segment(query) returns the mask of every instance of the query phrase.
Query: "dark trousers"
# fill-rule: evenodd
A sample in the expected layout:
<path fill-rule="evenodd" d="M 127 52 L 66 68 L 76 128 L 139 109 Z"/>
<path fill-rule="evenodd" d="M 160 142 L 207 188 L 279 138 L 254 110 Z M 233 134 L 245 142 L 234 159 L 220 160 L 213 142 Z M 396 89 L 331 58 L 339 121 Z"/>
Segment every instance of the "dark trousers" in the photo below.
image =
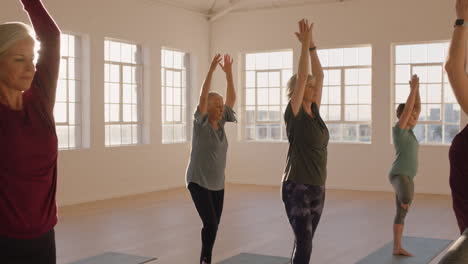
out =
<path fill-rule="evenodd" d="M 0 263 L 11 264 L 56 264 L 56 256 L 55 233 L 53 229 L 51 231 L 35 239 L 17 239 L 1 236 L 0 237 Z"/>
<path fill-rule="evenodd" d="M 462 234 L 467 227 L 468 229 L 468 125 L 464 130 L 455 137 L 453 141 L 449 152 L 450 166 L 450 184 L 452 195 L 453 207 L 457 220 L 460 232 Z"/>
<path fill-rule="evenodd" d="M 291 181 L 285 181 L 282 186 L 282 199 L 284 203 L 287 215 L 295 236 L 295 249 L 293 253 L 292 262 L 294 264 L 309 264 L 312 251 L 312 241 L 323 211 L 325 199 L 325 186 L 314 186 L 305 184 L 301 184 Z"/>
<path fill-rule="evenodd" d="M 202 187 L 194 183 L 189 183 L 188 188 L 199 215 L 203 223 L 203 227 L 201 231 L 202 247 L 201 251 L 200 262 L 203 260 L 209 263 L 211 263 L 212 252 L 215 241 L 219 223 L 222 214 L 224 198 L 224 190 L 216 191 L 212 191 Z"/>

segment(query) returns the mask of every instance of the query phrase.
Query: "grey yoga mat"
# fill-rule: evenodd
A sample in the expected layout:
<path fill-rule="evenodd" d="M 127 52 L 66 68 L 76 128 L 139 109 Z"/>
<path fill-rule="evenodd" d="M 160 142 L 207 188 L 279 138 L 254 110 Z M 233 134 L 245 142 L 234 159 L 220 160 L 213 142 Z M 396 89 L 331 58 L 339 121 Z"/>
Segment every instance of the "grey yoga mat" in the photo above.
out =
<path fill-rule="evenodd" d="M 288 264 L 290 260 L 289 258 L 262 255 L 256 254 L 246 253 L 242 253 L 238 255 L 237 255 L 225 260 L 218 263 L 219 264 Z"/>
<path fill-rule="evenodd" d="M 370 255 L 359 261 L 355 264 L 425 264 L 429 263 L 446 248 L 447 248 L 452 241 L 448 240 L 428 238 L 412 237 L 403 237 L 402 244 L 406 250 L 414 255 L 413 257 L 394 256 L 392 255 L 393 247 L 393 241 L 386 244 L 386 245 L 370 254 Z"/>
<path fill-rule="evenodd" d="M 131 255 L 119 253 L 111 252 L 105 252 L 105 253 L 95 256 L 84 259 L 69 263 L 70 264 L 139 264 L 146 263 L 150 261 L 157 259 L 153 257 L 147 257 Z"/>

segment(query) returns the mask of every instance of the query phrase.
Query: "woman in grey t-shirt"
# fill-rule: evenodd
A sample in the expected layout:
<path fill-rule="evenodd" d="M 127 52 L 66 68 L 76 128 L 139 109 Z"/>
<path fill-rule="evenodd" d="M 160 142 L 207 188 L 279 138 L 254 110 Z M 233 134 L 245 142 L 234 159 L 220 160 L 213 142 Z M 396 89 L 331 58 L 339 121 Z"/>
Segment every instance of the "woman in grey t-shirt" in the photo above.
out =
<path fill-rule="evenodd" d="M 224 128 L 225 122 L 236 122 L 235 114 L 232 109 L 235 103 L 236 98 L 232 73 L 232 69 L 233 59 L 228 55 L 224 55 L 224 64 L 220 64 L 223 59 L 218 53 L 213 59 L 208 73 L 201 90 L 199 102 L 197 109 L 194 115 L 193 127 L 192 146 L 191 155 L 186 174 L 186 182 L 197 210 L 203 223 L 203 227 L 201 232 L 202 246 L 200 259 L 200 263 L 205 264 L 211 263 L 212 252 L 223 208 L 224 194 L 224 187 L 226 159 L 228 144 Z M 214 92 L 210 92 L 212 75 L 219 64 L 226 75 L 227 87 L 225 104 L 223 98 L 220 94 Z"/>

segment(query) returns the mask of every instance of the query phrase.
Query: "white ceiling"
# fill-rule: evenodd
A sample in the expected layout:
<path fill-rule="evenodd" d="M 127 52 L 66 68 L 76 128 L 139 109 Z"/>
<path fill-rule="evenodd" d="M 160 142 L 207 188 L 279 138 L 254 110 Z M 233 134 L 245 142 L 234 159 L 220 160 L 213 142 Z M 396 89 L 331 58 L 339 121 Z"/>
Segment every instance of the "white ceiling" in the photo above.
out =
<path fill-rule="evenodd" d="M 326 3 L 343 2 L 352 0 L 151 0 L 151 1 L 162 4 L 181 8 L 203 14 L 209 17 L 219 17 L 227 13 L 234 11 L 241 11 L 266 8 L 278 8 L 292 6 Z"/>

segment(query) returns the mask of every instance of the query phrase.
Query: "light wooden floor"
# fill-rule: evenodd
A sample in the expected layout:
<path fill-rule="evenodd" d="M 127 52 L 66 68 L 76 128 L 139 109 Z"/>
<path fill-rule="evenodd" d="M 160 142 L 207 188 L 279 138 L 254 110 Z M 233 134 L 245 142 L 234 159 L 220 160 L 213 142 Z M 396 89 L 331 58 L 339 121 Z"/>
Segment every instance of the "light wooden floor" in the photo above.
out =
<path fill-rule="evenodd" d="M 156 256 L 158 260 L 150 263 L 177 264 L 196 264 L 199 256 L 201 223 L 186 188 L 170 190 L 104 201 L 100 201 L 61 208 L 59 212 L 60 219 L 56 229 L 57 251 L 58 264 L 64 263 L 110 251 L 147 256 Z M 391 240 L 391 229 L 394 213 L 394 196 L 390 193 L 328 190 L 324 212 L 314 240 L 314 246 L 311 264 L 349 264 L 354 263 Z M 271 187 L 247 185 L 228 185 L 226 189 L 224 210 L 213 256 L 214 263 L 242 252 L 266 254 L 289 257 L 292 249 L 293 238 L 280 196 L 280 187 Z M 458 237 L 456 221 L 451 208 L 451 200 L 449 196 L 428 195 L 417 195 L 406 222 L 407 230 L 404 235 L 449 239 L 454 239 Z"/>

